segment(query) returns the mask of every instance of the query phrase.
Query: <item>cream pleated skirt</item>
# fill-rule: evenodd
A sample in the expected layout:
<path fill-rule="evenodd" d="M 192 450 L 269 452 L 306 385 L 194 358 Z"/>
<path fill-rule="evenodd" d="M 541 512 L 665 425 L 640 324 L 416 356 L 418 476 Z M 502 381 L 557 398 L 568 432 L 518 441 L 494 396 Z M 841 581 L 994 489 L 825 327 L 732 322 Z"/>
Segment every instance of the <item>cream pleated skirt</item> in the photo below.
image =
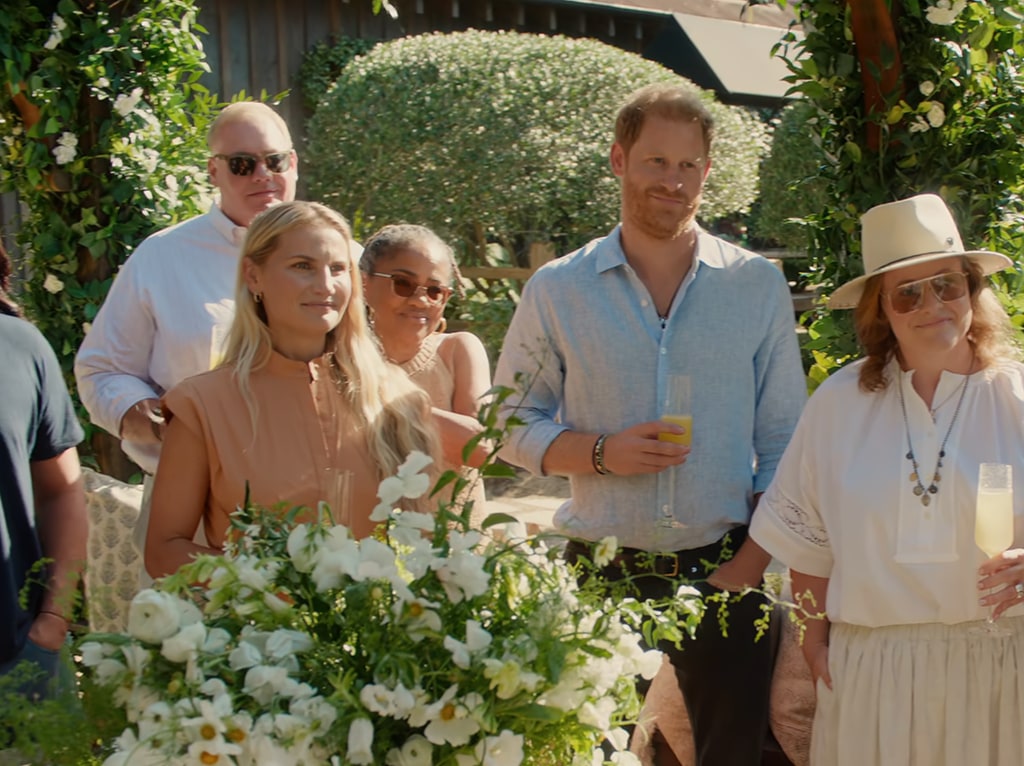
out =
<path fill-rule="evenodd" d="M 1024 617 L 1003 618 L 997 624 L 1012 631 L 1009 637 L 976 636 L 968 631 L 979 623 L 952 625 L 931 624 L 874 628 L 834 624 L 830 633 L 829 666 L 834 688 L 830 690 L 819 681 L 811 747 L 811 766 L 1024 766 Z"/>

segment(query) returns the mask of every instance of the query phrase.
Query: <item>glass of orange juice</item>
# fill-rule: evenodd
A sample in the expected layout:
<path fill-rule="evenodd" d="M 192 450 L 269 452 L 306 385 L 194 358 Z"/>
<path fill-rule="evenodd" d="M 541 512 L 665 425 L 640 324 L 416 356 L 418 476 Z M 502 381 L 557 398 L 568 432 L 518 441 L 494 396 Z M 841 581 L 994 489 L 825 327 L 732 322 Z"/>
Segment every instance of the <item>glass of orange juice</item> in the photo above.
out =
<path fill-rule="evenodd" d="M 691 378 L 687 375 L 672 374 L 668 376 L 665 396 L 661 410 L 660 419 L 683 427 L 686 431 L 682 434 L 666 432 L 659 433 L 659 440 L 672 442 L 691 447 L 692 436 Z"/>

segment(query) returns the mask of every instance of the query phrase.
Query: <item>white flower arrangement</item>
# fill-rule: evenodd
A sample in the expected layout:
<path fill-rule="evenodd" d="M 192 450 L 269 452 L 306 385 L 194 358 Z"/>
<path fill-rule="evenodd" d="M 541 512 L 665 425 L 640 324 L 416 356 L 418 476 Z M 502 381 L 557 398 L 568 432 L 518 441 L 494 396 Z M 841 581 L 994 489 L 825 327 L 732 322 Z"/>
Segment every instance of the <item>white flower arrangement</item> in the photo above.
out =
<path fill-rule="evenodd" d="M 661 662 L 660 652 L 643 648 L 641 627 L 649 642 L 695 630 L 704 608 L 695 590 L 684 587 L 670 604 L 640 603 L 622 593 L 608 594 L 608 584 L 566 564 L 542 538 L 527 538 L 509 517 L 492 516 L 488 523 L 506 524 L 500 536 L 467 529 L 462 516 L 443 506 L 437 517 L 394 508 L 396 502 L 425 492 L 427 457 L 414 453 L 396 475 L 382 482 L 374 518 L 383 522 L 377 536 L 357 541 L 321 507 L 316 522 L 295 524 L 298 509 L 283 513 L 245 507 L 235 516 L 235 536 L 222 557 L 204 556 L 137 596 L 131 606 L 127 635 L 89 635 L 80 648 L 89 683 L 107 689 L 126 720 L 104 765 L 197 764 L 212 766 L 383 764 L 389 766 L 516 766 L 520 764 L 592 766 L 606 762 L 601 742 L 610 742 L 614 764 L 635 764 L 623 727 L 639 714 L 635 676 L 653 677 Z M 599 557 L 611 558 L 617 545 L 611 539 L 599 545 Z"/>

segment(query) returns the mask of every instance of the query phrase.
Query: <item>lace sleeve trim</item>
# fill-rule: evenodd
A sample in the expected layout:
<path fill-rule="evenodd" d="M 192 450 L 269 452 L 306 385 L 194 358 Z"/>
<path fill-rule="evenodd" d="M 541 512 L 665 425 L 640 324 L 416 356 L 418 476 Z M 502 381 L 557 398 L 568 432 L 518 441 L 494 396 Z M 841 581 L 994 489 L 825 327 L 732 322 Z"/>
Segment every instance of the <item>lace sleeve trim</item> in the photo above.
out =
<path fill-rule="evenodd" d="M 829 540 L 827 532 L 823 526 L 819 524 L 811 524 L 809 515 L 802 509 L 790 501 L 786 501 L 783 507 L 778 510 L 778 517 L 786 526 L 802 538 L 819 547 L 825 548 L 829 547 Z"/>

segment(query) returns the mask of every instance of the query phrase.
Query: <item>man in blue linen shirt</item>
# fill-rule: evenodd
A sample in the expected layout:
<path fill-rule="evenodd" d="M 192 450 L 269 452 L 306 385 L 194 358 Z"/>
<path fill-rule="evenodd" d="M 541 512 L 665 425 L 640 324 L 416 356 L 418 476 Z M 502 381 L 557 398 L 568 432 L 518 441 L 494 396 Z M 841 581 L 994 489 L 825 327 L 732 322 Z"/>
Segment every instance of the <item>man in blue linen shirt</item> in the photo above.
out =
<path fill-rule="evenodd" d="M 507 335 L 496 373 L 497 384 L 515 387 L 518 373 L 527 381 L 505 406 L 526 423 L 512 431 L 502 457 L 537 474 L 569 475 L 573 494 L 555 515 L 555 527 L 581 542 L 569 543 L 568 557 L 589 556 L 589 544 L 612 534 L 624 548 L 603 574 L 611 579 L 644 569 L 644 552 L 670 553 L 658 559 L 658 572 L 702 581 L 708 576 L 700 562 L 725 559 L 743 543 L 734 559 L 700 587 L 706 592 L 757 584 L 769 557 L 744 537 L 755 500 L 766 488 L 795 426 L 806 395 L 787 284 L 779 271 L 766 260 L 701 231 L 695 219 L 711 163 L 712 118 L 698 96 L 675 86 L 654 85 L 635 92 L 618 114 L 610 160 L 621 183 L 621 224 L 610 235 L 540 269 L 527 284 Z M 692 721 L 698 764 L 759 765 L 767 718 L 771 659 L 768 640 L 754 641 L 753 620 L 761 616 L 762 597 L 753 593 L 730 605 L 728 637 L 718 629 L 716 608 L 710 608 L 696 638 L 681 651 L 667 646 Z M 688 375 L 692 382 L 692 448 L 658 440 L 658 433 L 684 431 L 660 420 L 669 375 Z M 660 576 L 640 579 L 640 596 L 653 597 L 672 594 L 678 583 Z"/>

